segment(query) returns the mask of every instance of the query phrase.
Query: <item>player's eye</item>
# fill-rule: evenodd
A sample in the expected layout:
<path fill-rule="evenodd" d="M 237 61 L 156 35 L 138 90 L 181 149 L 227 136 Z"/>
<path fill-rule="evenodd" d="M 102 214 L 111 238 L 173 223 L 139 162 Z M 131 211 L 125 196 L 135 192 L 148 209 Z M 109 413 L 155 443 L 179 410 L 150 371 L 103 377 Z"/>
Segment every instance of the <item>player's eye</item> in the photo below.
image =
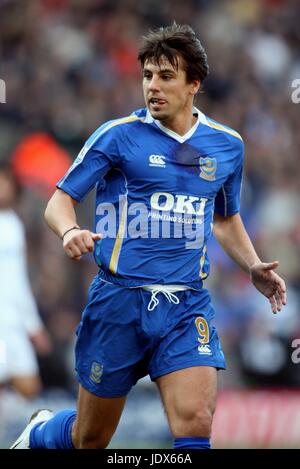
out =
<path fill-rule="evenodd" d="M 171 75 L 162 75 L 162 79 L 166 81 L 170 80 L 172 77 Z"/>
<path fill-rule="evenodd" d="M 148 80 L 152 78 L 152 75 L 150 73 L 146 72 L 143 74 L 143 77 Z"/>

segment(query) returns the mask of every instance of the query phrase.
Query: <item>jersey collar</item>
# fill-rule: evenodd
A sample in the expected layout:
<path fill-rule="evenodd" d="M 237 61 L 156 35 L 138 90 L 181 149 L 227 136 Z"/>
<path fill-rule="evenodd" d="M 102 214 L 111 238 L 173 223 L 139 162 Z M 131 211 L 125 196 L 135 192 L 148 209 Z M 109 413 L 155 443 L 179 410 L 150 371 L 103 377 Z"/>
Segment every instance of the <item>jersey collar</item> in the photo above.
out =
<path fill-rule="evenodd" d="M 207 125 L 208 125 L 206 117 L 201 111 L 194 106 L 193 109 L 193 114 L 198 116 L 196 122 L 193 126 L 186 134 L 182 135 L 180 135 L 164 126 L 163 126 L 159 120 L 155 120 L 151 115 L 148 109 L 147 110 L 146 116 L 144 122 L 147 123 L 155 123 L 155 124 L 160 130 L 176 140 L 181 143 L 183 143 L 190 138 L 191 138 L 197 129 L 200 123 Z"/>

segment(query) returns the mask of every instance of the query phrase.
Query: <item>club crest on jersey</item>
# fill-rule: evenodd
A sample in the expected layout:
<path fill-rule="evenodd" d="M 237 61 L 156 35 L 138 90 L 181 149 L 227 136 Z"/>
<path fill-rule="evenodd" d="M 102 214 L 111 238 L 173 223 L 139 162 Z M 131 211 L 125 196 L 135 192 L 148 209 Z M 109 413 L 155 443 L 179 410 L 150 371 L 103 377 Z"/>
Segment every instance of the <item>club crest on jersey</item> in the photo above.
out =
<path fill-rule="evenodd" d="M 103 365 L 100 364 L 96 362 L 93 362 L 91 366 L 89 378 L 95 383 L 100 383 L 103 372 Z"/>
<path fill-rule="evenodd" d="M 216 158 L 214 158 L 204 157 L 206 158 L 200 157 L 199 161 L 200 167 L 200 177 L 206 180 L 211 181 L 215 180 L 215 175 L 217 167 L 217 163 Z"/>

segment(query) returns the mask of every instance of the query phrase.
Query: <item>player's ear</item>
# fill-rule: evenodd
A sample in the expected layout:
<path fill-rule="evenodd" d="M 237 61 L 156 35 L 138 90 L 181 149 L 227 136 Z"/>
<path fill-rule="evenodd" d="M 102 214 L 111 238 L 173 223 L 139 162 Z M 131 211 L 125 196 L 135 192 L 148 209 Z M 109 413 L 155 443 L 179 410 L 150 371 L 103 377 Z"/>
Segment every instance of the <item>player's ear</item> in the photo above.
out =
<path fill-rule="evenodd" d="M 193 80 L 191 83 L 190 93 L 193 95 L 196 95 L 198 92 L 201 85 L 201 84 L 200 80 Z"/>

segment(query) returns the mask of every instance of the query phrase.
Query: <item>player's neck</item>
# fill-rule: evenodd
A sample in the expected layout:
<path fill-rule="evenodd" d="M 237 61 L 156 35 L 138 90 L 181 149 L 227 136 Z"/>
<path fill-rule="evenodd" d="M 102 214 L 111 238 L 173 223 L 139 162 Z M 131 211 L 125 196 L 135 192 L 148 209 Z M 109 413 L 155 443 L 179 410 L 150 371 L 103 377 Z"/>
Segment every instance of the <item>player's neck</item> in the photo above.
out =
<path fill-rule="evenodd" d="M 183 136 L 189 132 L 189 131 L 195 124 L 197 122 L 198 116 L 193 114 L 193 109 L 192 109 L 187 113 L 177 114 L 174 118 L 163 120 L 160 121 L 163 126 L 181 136 Z"/>

